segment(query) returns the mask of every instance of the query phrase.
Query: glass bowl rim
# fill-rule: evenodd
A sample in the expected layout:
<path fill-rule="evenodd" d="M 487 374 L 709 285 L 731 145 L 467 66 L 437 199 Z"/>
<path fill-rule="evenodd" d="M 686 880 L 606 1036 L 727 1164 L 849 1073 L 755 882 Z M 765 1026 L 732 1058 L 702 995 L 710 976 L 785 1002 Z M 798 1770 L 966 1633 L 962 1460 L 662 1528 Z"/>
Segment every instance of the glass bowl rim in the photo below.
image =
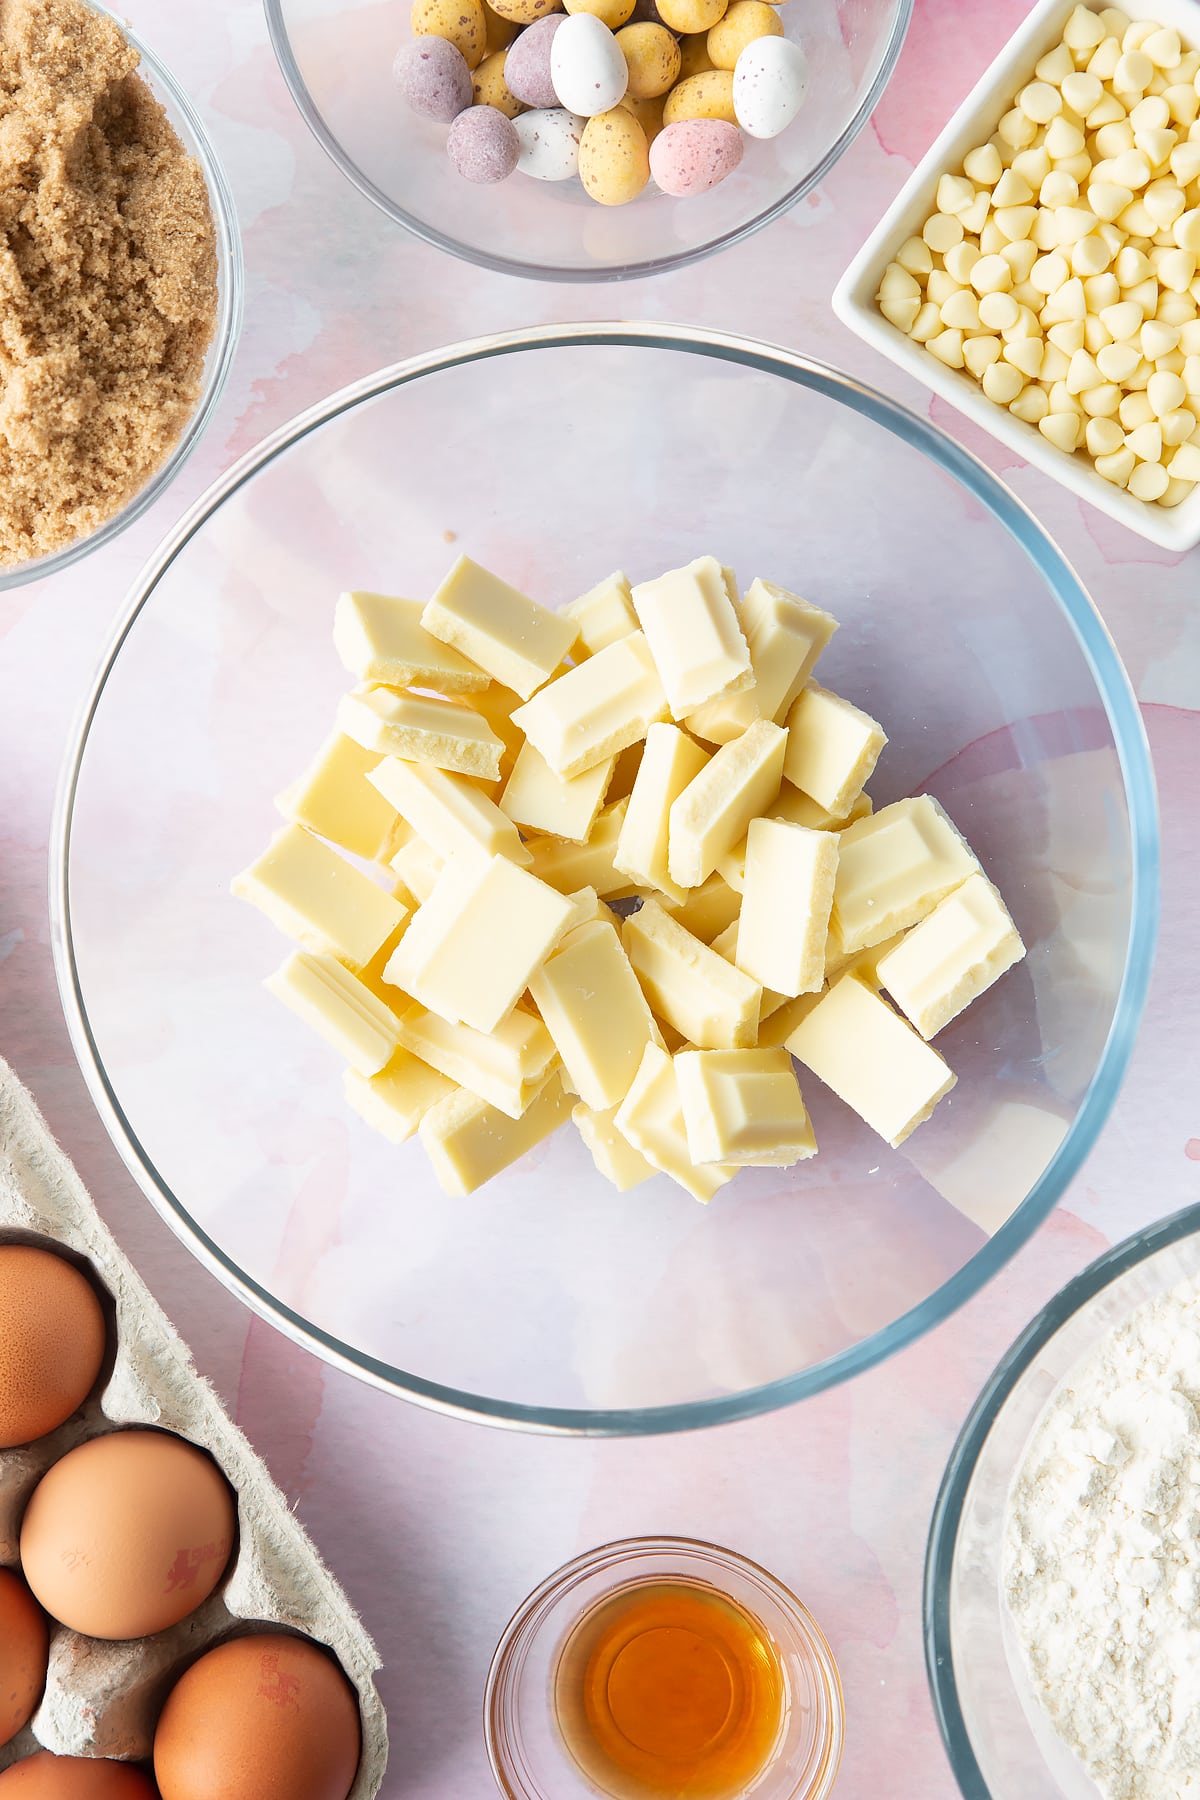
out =
<path fill-rule="evenodd" d="M 512 1658 L 532 1630 L 539 1630 L 543 1611 L 572 1585 L 608 1564 L 619 1568 L 638 1558 L 677 1558 L 691 1554 L 703 1567 L 732 1571 L 767 1591 L 790 1616 L 815 1672 L 821 1678 L 828 1715 L 825 1721 L 825 1753 L 818 1787 L 810 1789 L 808 1800 L 825 1800 L 835 1787 L 844 1751 L 846 1722 L 844 1692 L 839 1665 L 823 1629 L 810 1609 L 781 1578 L 745 1554 L 704 1539 L 677 1536 L 647 1535 L 608 1541 L 578 1555 L 546 1576 L 519 1604 L 499 1637 L 486 1677 L 483 1704 L 484 1738 L 493 1777 L 505 1800 L 516 1800 L 497 1752 L 494 1719 L 503 1683 L 508 1679 Z M 652 1568 L 644 1578 L 654 1580 Z"/>
<path fill-rule="evenodd" d="M 43 557 L 7 567 L 0 564 L 0 593 L 55 575 L 109 543 L 142 516 L 165 492 L 192 454 L 211 421 L 225 387 L 238 346 L 244 312 L 245 278 L 242 242 L 232 190 L 196 106 L 171 71 L 129 23 L 100 0 L 82 0 L 89 10 L 113 22 L 140 57 L 140 70 L 181 115 L 193 140 L 183 148 L 200 163 L 210 203 L 217 246 L 218 270 L 218 307 L 210 353 L 212 360 L 197 404 L 170 453 L 126 504 L 92 532 Z"/>
<path fill-rule="evenodd" d="M 960 1703 L 950 1623 L 951 1576 L 966 1497 L 982 1450 L 998 1417 L 1030 1366 L 1056 1334 L 1117 1279 L 1158 1253 L 1200 1231 L 1200 1203 L 1193 1203 L 1150 1225 L 1143 1226 L 1106 1251 L 1058 1290 L 1015 1339 L 987 1379 L 955 1442 L 938 1491 L 928 1537 L 923 1588 L 923 1630 L 927 1676 L 936 1717 L 949 1764 L 965 1800 L 997 1800 L 984 1777 L 973 1748 Z"/>
<path fill-rule="evenodd" d="M 295 58 L 281 0 L 263 0 L 267 26 L 276 60 L 292 98 L 314 139 L 344 177 L 388 218 L 431 246 L 481 268 L 518 278 L 576 284 L 639 279 L 688 266 L 741 242 L 783 214 L 824 180 L 874 112 L 893 74 L 907 36 L 916 0 L 896 0 L 892 27 L 874 79 L 848 124 L 809 172 L 778 199 L 745 222 L 692 249 L 632 262 L 583 268 L 536 264 L 493 254 L 465 244 L 396 204 L 349 156 L 314 101 Z"/>
<path fill-rule="evenodd" d="M 941 429 L 850 375 L 780 346 L 701 328 L 657 323 L 597 322 L 537 327 L 470 340 L 420 354 L 351 384 L 282 425 L 225 472 L 180 519 L 137 577 L 67 742 L 51 825 L 48 877 L 52 949 L 60 996 L 80 1069 L 113 1142 L 144 1194 L 200 1262 L 253 1311 L 330 1365 L 439 1412 L 522 1430 L 569 1436 L 656 1435 L 754 1417 L 823 1390 L 883 1360 L 940 1322 L 981 1288 L 1032 1234 L 1078 1172 L 1108 1115 L 1132 1052 L 1153 962 L 1158 923 L 1159 853 L 1155 788 L 1149 749 L 1136 697 L 1109 633 L 1077 575 L 1041 525 L 995 474 Z M 838 401 L 923 453 L 961 484 L 1016 538 L 1048 586 L 1084 653 L 1113 733 L 1127 799 L 1132 857 L 1132 912 L 1125 964 L 1109 1036 L 1087 1091 L 1052 1161 L 1007 1221 L 949 1280 L 879 1331 L 791 1376 L 711 1399 L 635 1408 L 548 1407 L 473 1394 L 395 1368 L 330 1335 L 287 1306 L 233 1262 L 187 1212 L 146 1157 L 111 1085 L 91 1032 L 77 973 L 70 912 L 70 840 L 77 787 L 91 725 L 124 640 L 176 558 L 221 505 L 284 452 L 350 409 L 429 374 L 530 351 L 609 345 L 692 354 L 779 377 Z"/>

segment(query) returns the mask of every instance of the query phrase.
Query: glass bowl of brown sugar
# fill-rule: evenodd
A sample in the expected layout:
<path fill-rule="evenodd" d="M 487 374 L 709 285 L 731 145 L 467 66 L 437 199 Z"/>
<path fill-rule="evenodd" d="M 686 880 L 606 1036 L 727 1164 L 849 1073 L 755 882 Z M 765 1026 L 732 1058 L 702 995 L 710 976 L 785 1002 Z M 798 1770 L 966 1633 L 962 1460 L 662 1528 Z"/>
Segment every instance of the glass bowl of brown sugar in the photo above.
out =
<path fill-rule="evenodd" d="M 243 289 L 240 242 L 230 190 L 193 105 L 152 51 L 94 0 L 12 0 L 0 13 L 0 378 L 0 590 L 50 575 L 103 545 L 145 511 L 173 480 L 212 417 L 232 361 L 240 325 Z"/>

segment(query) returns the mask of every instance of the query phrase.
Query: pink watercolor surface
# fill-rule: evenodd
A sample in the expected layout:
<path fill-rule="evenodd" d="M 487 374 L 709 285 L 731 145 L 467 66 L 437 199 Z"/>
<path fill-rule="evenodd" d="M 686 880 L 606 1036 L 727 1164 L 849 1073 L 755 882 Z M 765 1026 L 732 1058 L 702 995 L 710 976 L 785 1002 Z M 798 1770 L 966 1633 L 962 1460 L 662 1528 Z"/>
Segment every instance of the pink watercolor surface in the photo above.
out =
<path fill-rule="evenodd" d="M 647 1443 L 557 1443 L 448 1422 L 387 1399 L 321 1365 L 257 1322 L 195 1265 L 131 1184 L 90 1105 L 66 1036 L 53 977 L 46 903 L 46 852 L 61 749 L 117 610 L 142 561 L 185 507 L 231 459 L 301 408 L 382 364 L 445 340 L 526 323 L 611 315 L 674 318 L 781 340 L 872 380 L 964 440 L 970 428 L 859 343 L 834 320 L 827 301 L 838 274 L 919 156 L 1025 10 L 1020 0 L 979 7 L 920 0 L 909 44 L 876 116 L 818 194 L 734 253 L 651 284 L 561 291 L 477 272 L 405 237 L 340 180 L 296 115 L 267 43 L 260 0 L 130 1 L 131 19 L 191 90 L 227 166 L 241 214 L 249 273 L 247 328 L 229 391 L 203 448 L 170 493 L 130 534 L 75 570 L 0 601 L 0 1048 L 30 1083 L 111 1225 L 274 1470 L 382 1647 L 395 1757 L 384 1793 L 399 1800 L 481 1800 L 492 1791 L 480 1731 L 480 1697 L 490 1651 L 511 1610 L 550 1568 L 596 1542 L 627 1534 L 668 1531 L 724 1541 L 771 1567 L 810 1604 L 828 1632 L 845 1676 L 850 1735 L 839 1793 L 846 1800 L 951 1800 L 955 1792 L 928 1703 L 922 1659 L 920 1581 L 929 1508 L 956 1432 L 986 1374 L 1033 1311 L 1110 1241 L 1200 1196 L 1200 1095 L 1194 1077 L 1200 974 L 1194 899 L 1200 880 L 1195 798 L 1200 742 L 1200 555 L 1175 559 L 1153 550 L 977 435 L 969 446 L 1004 477 L 1054 534 L 1099 603 L 1144 703 L 1163 804 L 1165 902 L 1159 967 L 1131 1072 L 1109 1125 L 1063 1207 L 990 1288 L 929 1337 L 871 1374 L 785 1414 L 707 1434 Z M 301 1209 L 280 1256 L 307 1259 L 320 1250 L 324 1224 L 315 1206 Z"/>

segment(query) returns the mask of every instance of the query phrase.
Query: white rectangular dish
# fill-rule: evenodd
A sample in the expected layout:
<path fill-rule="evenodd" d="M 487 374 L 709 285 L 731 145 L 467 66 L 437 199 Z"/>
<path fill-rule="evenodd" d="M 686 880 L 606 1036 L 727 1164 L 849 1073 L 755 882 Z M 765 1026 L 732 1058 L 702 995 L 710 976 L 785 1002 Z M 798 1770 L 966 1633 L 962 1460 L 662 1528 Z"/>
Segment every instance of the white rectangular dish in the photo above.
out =
<path fill-rule="evenodd" d="M 935 206 L 939 178 L 948 171 L 959 171 L 965 154 L 989 138 L 1019 91 L 1033 76 L 1034 64 L 1057 43 L 1077 0 L 1041 0 L 988 68 L 929 149 L 839 281 L 832 296 L 835 313 L 855 333 L 1041 471 L 1134 532 L 1169 551 L 1185 552 L 1200 542 L 1200 486 L 1173 509 L 1140 500 L 1098 474 L 1084 457 L 1057 450 L 1036 428 L 989 400 L 970 373 L 950 368 L 882 316 L 875 299 L 883 273 L 903 241 L 920 231 Z M 1200 49 L 1200 0 L 1115 0 L 1131 20 L 1152 20 L 1177 30 L 1186 47 Z"/>

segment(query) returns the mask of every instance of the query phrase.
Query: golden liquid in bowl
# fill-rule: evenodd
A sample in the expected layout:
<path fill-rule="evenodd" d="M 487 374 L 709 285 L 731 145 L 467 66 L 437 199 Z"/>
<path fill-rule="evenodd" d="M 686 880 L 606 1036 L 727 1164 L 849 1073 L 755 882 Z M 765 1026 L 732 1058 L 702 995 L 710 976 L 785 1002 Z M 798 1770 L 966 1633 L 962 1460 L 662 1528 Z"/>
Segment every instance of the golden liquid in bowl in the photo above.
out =
<path fill-rule="evenodd" d="M 613 1800 L 728 1800 L 745 1792 L 770 1761 L 785 1713 L 786 1685 L 778 1652 L 762 1625 L 744 1607 L 709 1588 L 682 1579 L 632 1583 L 605 1598 L 580 1618 L 563 1647 L 555 1674 L 553 1705 L 564 1743 L 585 1775 Z"/>

